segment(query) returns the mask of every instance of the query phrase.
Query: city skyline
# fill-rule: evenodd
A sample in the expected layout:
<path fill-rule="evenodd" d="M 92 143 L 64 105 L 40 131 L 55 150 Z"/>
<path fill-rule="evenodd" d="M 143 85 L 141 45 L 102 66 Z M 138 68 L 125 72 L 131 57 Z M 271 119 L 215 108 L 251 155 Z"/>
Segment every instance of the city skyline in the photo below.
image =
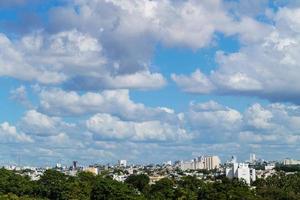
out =
<path fill-rule="evenodd" d="M 0 165 L 19 162 L 29 165 L 41 165 L 47 163 L 56 163 L 59 159 L 69 163 L 75 160 L 82 164 L 99 163 L 111 163 L 117 160 L 127 160 L 134 163 L 161 163 L 168 160 L 183 160 L 201 155 L 218 155 L 223 161 L 235 155 L 242 160 L 249 159 L 249 153 L 255 153 L 257 157 L 269 160 L 282 160 L 288 157 L 299 159 L 300 139 L 300 2 L 291 0 L 263 0 L 259 1 L 217 0 L 121 0 L 55 0 L 51 1 L 29 0 L 1 0 L 0 8 Z"/>

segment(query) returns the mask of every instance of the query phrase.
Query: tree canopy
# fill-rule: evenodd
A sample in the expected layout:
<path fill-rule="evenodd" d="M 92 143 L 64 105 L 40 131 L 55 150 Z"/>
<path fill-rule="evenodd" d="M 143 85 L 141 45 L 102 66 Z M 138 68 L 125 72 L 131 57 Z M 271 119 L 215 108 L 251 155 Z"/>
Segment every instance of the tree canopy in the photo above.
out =
<path fill-rule="evenodd" d="M 0 169 L 0 200 L 8 199 L 15 200 L 71 200 L 69 199 L 77 200 L 103 200 L 110 199 L 119 200 L 123 199 L 136 200 L 209 200 L 300 200 L 300 173 L 288 174 L 282 172 L 269 178 L 256 180 L 251 187 L 237 179 L 230 180 L 225 177 L 222 177 L 213 181 L 209 180 L 201 180 L 193 176 L 187 176 L 180 179 L 170 178 L 164 178 L 158 181 L 154 184 L 149 185 L 149 177 L 145 174 L 129 176 L 124 183 L 113 180 L 104 176 L 96 176 L 90 173 L 84 172 L 80 172 L 75 176 L 69 176 L 54 170 L 48 170 L 42 175 L 38 181 L 33 181 L 27 176 L 21 175 L 17 172 Z"/>

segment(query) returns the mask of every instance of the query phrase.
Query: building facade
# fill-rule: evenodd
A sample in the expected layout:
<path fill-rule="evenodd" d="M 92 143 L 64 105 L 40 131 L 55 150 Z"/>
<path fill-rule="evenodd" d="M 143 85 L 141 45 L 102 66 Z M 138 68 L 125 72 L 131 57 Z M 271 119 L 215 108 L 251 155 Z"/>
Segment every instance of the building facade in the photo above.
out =
<path fill-rule="evenodd" d="M 181 161 L 180 164 L 180 168 L 183 170 L 192 170 L 203 169 L 210 170 L 219 168 L 221 162 L 218 156 L 201 156 L 194 159 L 190 161 Z"/>
<path fill-rule="evenodd" d="M 119 160 L 118 163 L 119 167 L 126 167 L 127 165 L 127 160 Z"/>
<path fill-rule="evenodd" d="M 288 158 L 287 158 L 283 160 L 283 164 L 286 165 L 299 165 L 300 164 L 300 160 L 296 160 Z"/>
<path fill-rule="evenodd" d="M 249 186 L 251 182 L 256 180 L 256 173 L 255 169 L 249 168 L 248 164 L 244 163 L 232 163 L 232 165 L 226 168 L 226 177 L 230 178 L 229 179 L 237 178 L 240 180 L 244 180 Z"/>

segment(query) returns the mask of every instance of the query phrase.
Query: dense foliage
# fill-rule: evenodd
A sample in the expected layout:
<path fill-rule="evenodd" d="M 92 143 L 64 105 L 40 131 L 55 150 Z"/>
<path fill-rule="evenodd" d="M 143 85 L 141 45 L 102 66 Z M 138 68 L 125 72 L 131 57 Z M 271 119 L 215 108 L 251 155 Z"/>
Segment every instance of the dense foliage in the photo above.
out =
<path fill-rule="evenodd" d="M 300 165 L 288 165 L 278 164 L 275 169 L 278 171 L 293 172 L 300 172 Z"/>
<path fill-rule="evenodd" d="M 144 200 L 148 199 L 153 200 L 300 200 L 300 173 L 292 174 L 287 175 L 283 173 L 264 179 L 259 179 L 250 187 L 242 181 L 235 180 L 229 180 L 223 177 L 214 181 L 206 181 L 200 180 L 195 177 L 188 176 L 179 180 L 164 178 L 151 185 L 149 183 L 149 177 L 146 175 L 132 175 L 123 183 L 115 181 L 108 177 L 99 176 L 95 176 L 91 173 L 81 172 L 74 177 L 65 175 L 55 170 L 47 170 L 41 178 L 37 181 L 31 181 L 28 177 L 20 175 L 16 172 L 0 169 L 0 200 L 8 199 L 15 200 L 44 200 L 48 199 L 59 200 L 57 199 L 66 200 L 74 199 L 86 200 L 90 199 L 101 200 L 113 199 L 114 200 Z"/>

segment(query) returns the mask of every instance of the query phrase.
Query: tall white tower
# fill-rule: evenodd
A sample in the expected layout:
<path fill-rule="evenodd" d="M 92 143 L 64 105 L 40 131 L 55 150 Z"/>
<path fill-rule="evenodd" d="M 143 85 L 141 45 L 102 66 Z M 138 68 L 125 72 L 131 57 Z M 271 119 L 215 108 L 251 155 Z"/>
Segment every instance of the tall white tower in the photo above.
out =
<path fill-rule="evenodd" d="M 253 153 L 251 153 L 250 156 L 250 163 L 254 163 L 256 160 L 256 155 Z"/>

